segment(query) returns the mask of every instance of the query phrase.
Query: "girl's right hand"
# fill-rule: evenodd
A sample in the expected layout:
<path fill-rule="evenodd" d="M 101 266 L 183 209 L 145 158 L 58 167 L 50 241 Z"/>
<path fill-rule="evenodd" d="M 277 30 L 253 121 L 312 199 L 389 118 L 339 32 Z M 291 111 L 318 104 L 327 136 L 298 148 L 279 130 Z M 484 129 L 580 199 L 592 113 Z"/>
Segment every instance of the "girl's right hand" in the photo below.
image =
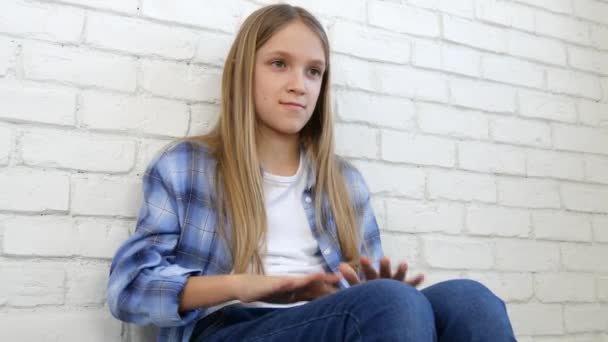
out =
<path fill-rule="evenodd" d="M 236 298 L 242 302 L 262 301 L 272 303 L 281 303 L 285 304 L 300 301 L 310 301 L 332 293 L 336 292 L 340 277 L 339 275 L 328 273 L 316 273 L 303 276 L 272 276 L 245 274 L 240 274 L 236 276 Z"/>

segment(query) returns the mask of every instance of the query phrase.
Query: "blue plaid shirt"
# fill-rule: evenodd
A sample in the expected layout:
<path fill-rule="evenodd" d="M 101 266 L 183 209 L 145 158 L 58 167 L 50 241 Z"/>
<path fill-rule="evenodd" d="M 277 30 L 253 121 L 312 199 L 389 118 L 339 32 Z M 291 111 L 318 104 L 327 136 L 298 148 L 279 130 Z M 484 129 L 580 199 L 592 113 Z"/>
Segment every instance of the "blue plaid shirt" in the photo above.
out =
<path fill-rule="evenodd" d="M 229 274 L 233 265 L 229 248 L 216 232 L 217 214 L 210 204 L 214 199 L 214 182 L 215 160 L 204 145 L 191 142 L 180 142 L 152 161 L 143 178 L 144 202 L 140 210 L 135 232 L 117 251 L 111 266 L 107 295 L 109 308 L 114 316 L 122 321 L 144 325 L 152 324 L 160 328 L 158 341 L 188 341 L 196 322 L 207 314 L 207 307 L 181 313 L 178 312 L 179 296 L 189 276 Z M 364 241 L 361 248 L 361 255 L 368 255 L 374 264 L 378 265 L 382 252 L 379 230 L 370 203 L 370 195 L 366 184 L 360 173 L 351 165 L 344 162 L 343 172 L 354 204 L 360 211 L 359 221 Z M 307 184 L 301 198 L 312 232 L 319 245 L 319 253 L 324 258 L 326 271 L 337 272 L 342 258 L 336 233 L 335 223 L 332 217 L 326 219 L 327 234 L 320 234 L 316 228 L 314 203 L 308 203 L 305 198 L 312 195 L 315 179 L 314 171 L 309 166 Z M 345 289 L 348 285 L 344 280 L 339 286 Z M 323 208 L 324 212 L 329 209 L 326 203 Z"/>

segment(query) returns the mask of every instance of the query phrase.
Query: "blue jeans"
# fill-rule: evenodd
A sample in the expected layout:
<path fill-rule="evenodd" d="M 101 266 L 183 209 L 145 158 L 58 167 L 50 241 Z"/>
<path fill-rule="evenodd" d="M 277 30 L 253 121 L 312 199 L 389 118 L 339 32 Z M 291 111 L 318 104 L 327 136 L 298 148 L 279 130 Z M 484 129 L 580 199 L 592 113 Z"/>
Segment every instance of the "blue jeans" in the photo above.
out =
<path fill-rule="evenodd" d="M 380 279 L 363 283 L 297 307 L 276 309 L 270 308 L 245 308 L 238 305 L 228 306 L 206 317 L 196 324 L 191 342 L 233 341 L 286 341 L 290 342 L 355 341 L 400 341 L 424 342 L 429 341 L 452 342 L 480 341 L 505 342 L 516 341 L 506 310 L 504 302 L 483 285 L 471 280 L 460 279 L 441 282 L 420 291 L 405 283 L 386 279 Z"/>

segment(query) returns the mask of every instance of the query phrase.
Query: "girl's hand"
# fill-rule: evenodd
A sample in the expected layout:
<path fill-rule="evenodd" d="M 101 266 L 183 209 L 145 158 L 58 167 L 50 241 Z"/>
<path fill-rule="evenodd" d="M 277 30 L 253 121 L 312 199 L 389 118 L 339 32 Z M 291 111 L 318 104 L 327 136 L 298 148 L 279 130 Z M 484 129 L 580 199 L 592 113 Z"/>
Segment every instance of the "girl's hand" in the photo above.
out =
<path fill-rule="evenodd" d="M 238 275 L 236 294 L 237 299 L 244 302 L 262 301 L 272 303 L 291 303 L 305 300 L 310 301 L 337 291 L 337 286 L 340 279 L 339 275 L 328 273 L 315 273 L 304 276 L 271 276 L 244 274 Z"/>
<path fill-rule="evenodd" d="M 424 281 L 424 274 L 419 274 L 410 280 L 405 280 L 405 278 L 408 266 L 406 262 L 401 262 L 398 267 L 395 273 L 391 274 L 390 260 L 384 256 L 381 258 L 380 265 L 380 274 L 376 271 L 367 257 L 363 256 L 360 259 L 361 266 L 367 280 L 372 280 L 382 278 L 392 279 L 405 282 L 411 286 L 416 287 Z M 351 266 L 345 263 L 341 263 L 339 269 L 344 277 L 351 286 L 362 283 L 357 274 Z"/>

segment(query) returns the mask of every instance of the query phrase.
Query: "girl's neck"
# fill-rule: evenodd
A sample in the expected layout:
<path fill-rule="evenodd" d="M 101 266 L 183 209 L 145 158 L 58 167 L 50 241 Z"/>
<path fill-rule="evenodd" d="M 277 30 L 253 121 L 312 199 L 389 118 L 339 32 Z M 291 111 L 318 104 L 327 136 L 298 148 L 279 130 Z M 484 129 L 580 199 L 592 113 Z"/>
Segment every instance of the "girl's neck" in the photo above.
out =
<path fill-rule="evenodd" d="M 269 173 L 281 176 L 291 176 L 296 173 L 299 165 L 300 152 L 299 139 L 298 135 L 259 134 L 258 134 L 256 143 L 258 158 L 263 169 Z"/>

